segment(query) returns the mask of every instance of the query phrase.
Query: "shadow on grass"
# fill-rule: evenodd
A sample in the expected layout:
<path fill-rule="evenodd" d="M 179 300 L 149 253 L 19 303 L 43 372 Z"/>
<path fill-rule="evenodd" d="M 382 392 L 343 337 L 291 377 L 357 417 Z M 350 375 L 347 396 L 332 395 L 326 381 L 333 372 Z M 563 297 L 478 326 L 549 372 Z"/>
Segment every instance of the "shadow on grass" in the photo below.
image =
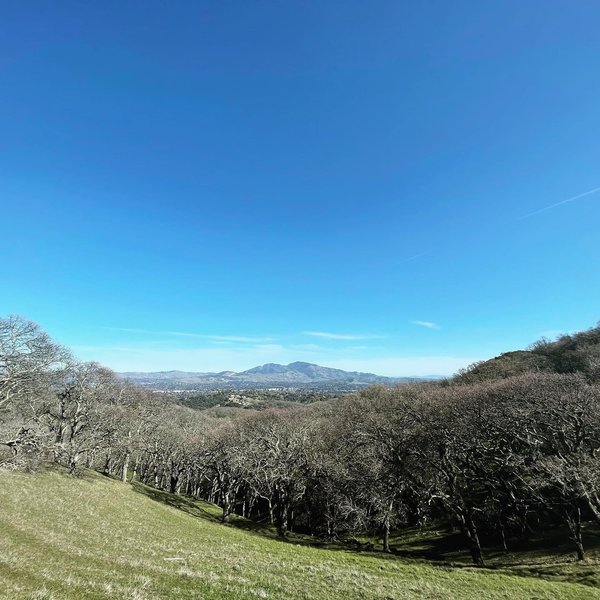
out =
<path fill-rule="evenodd" d="M 138 482 L 134 482 L 132 486 L 135 491 L 153 500 L 182 511 L 194 517 L 213 522 L 220 523 L 220 519 L 205 508 L 201 504 L 186 496 L 173 494 L 165 491 L 150 487 Z"/>
<path fill-rule="evenodd" d="M 231 514 L 227 522 L 223 523 L 221 519 L 221 509 L 215 505 L 180 494 L 174 494 L 148 486 L 138 482 L 134 482 L 132 486 L 135 491 L 155 501 L 182 511 L 194 517 L 256 534 L 265 537 L 287 541 L 278 537 L 274 528 L 267 524 L 254 521 L 235 514 Z"/>
<path fill-rule="evenodd" d="M 332 550 L 339 550 L 380 556 L 391 559 L 391 555 L 371 550 L 362 552 L 351 545 L 340 542 L 332 542 L 323 540 L 307 535 L 291 532 L 285 537 L 280 537 L 277 533 L 275 527 L 267 523 L 255 521 L 232 513 L 227 523 L 222 522 L 220 509 L 216 506 L 188 496 L 174 494 L 148 486 L 139 482 L 135 482 L 131 484 L 135 492 L 139 493 L 157 502 L 184 512 L 194 517 L 244 531 L 256 535 L 283 543 Z"/>
<path fill-rule="evenodd" d="M 509 539 L 509 552 L 504 551 L 494 539 L 483 539 L 483 552 L 486 563 L 485 570 L 510 575 L 581 584 L 594 587 L 600 587 L 600 529 L 595 523 L 587 523 L 584 532 L 584 542 L 588 558 L 581 562 L 576 560 L 575 549 L 569 538 L 569 533 L 566 527 L 545 528 L 543 532 L 535 533 L 526 538 L 517 538 Z M 424 559 L 435 566 L 454 569 L 473 568 L 469 554 L 464 545 L 460 534 L 430 529 L 419 530 L 411 528 L 394 537 L 391 542 L 394 555 L 409 559 Z"/>
<path fill-rule="evenodd" d="M 565 528 L 557 527 L 526 539 L 510 540 L 510 553 L 491 543 L 483 545 L 487 568 L 477 570 L 496 572 L 514 576 L 528 577 L 582 584 L 600 588 L 600 527 L 587 525 L 584 540 L 590 558 L 582 563 L 575 560 L 568 534 Z M 412 528 L 403 531 L 391 540 L 391 553 L 385 553 L 378 549 L 359 547 L 355 544 L 338 541 L 326 541 L 307 535 L 290 532 L 286 538 L 279 537 L 274 527 L 270 524 L 258 522 L 233 514 L 226 526 L 283 543 L 370 556 L 385 560 L 402 559 L 423 562 L 442 569 L 474 569 L 460 533 Z M 135 482 L 131 485 L 135 491 L 155 501 L 184 512 L 196 518 L 221 524 L 220 509 L 214 505 L 182 495 L 176 495 Z"/>
<path fill-rule="evenodd" d="M 416 530 L 410 530 L 410 536 L 403 532 L 398 536 L 393 538 L 390 543 L 392 553 L 397 556 L 408 558 L 415 558 L 438 562 L 448 562 L 455 554 L 459 554 L 465 552 L 465 545 L 461 534 L 456 532 L 452 533 L 443 532 L 434 536 L 432 533 L 426 532 L 422 535 Z"/>

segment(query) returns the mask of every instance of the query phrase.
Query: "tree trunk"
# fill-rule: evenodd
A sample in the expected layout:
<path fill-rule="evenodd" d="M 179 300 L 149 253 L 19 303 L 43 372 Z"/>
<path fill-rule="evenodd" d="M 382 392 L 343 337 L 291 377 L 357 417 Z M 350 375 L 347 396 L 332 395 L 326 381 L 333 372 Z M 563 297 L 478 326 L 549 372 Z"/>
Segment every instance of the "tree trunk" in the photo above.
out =
<path fill-rule="evenodd" d="M 472 516 L 471 511 L 467 509 L 462 509 L 460 515 L 460 520 L 463 533 L 468 542 L 470 552 L 474 565 L 479 566 L 485 566 L 476 524 L 475 523 Z"/>
<path fill-rule="evenodd" d="M 276 516 L 276 526 L 279 537 L 286 537 L 289 529 L 289 517 L 291 505 L 286 491 L 280 488 L 277 495 Z"/>
<path fill-rule="evenodd" d="M 389 553 L 391 552 L 389 544 L 390 530 L 390 518 L 392 514 L 393 508 L 393 499 L 389 501 L 389 505 L 387 508 L 387 513 L 384 519 L 383 526 L 383 551 Z"/>
<path fill-rule="evenodd" d="M 149 473 L 150 465 L 149 461 L 147 457 L 145 457 L 142 463 L 140 473 L 140 479 L 143 483 L 148 484 L 149 478 Z"/>
<path fill-rule="evenodd" d="M 251 494 L 248 499 L 247 510 L 247 517 L 250 518 L 256 501 L 256 496 L 253 494 Z"/>
<path fill-rule="evenodd" d="M 509 551 L 506 536 L 506 531 L 503 516 L 501 512 L 498 516 L 498 525 L 500 533 L 502 545 L 504 552 L 506 553 Z"/>
<path fill-rule="evenodd" d="M 78 459 L 78 455 L 76 453 L 72 453 L 69 457 L 69 474 L 73 475 L 75 472 L 77 468 Z"/>
<path fill-rule="evenodd" d="M 131 484 L 135 479 L 138 471 L 139 465 L 139 456 L 136 456 L 130 480 Z"/>
<path fill-rule="evenodd" d="M 231 511 L 231 507 L 230 496 L 229 492 L 225 492 L 227 493 L 223 493 L 221 497 L 222 515 L 221 519 L 222 523 L 228 523 Z"/>
<path fill-rule="evenodd" d="M 268 498 L 268 508 L 269 518 L 269 522 L 271 525 L 274 524 L 274 511 L 272 502 L 271 498 Z"/>
<path fill-rule="evenodd" d="M 286 502 L 280 502 L 277 506 L 277 522 L 276 524 L 279 537 L 286 537 L 288 532 L 289 507 Z"/>
<path fill-rule="evenodd" d="M 585 558 L 585 552 L 582 537 L 581 511 L 578 506 L 574 511 L 565 511 L 565 517 L 571 533 L 572 534 L 571 538 L 575 545 L 578 560 L 582 562 Z"/>
<path fill-rule="evenodd" d="M 389 520 L 386 520 L 384 524 L 383 533 L 383 551 L 389 553 L 391 552 L 389 544 L 390 528 Z"/>
<path fill-rule="evenodd" d="M 103 472 L 105 476 L 109 476 L 111 473 L 112 452 L 112 448 L 109 448 L 106 455 L 105 466 L 104 464 Z"/>
<path fill-rule="evenodd" d="M 127 477 L 129 466 L 130 457 L 130 453 L 127 451 L 124 458 L 122 470 L 122 480 L 124 483 L 127 482 Z"/>

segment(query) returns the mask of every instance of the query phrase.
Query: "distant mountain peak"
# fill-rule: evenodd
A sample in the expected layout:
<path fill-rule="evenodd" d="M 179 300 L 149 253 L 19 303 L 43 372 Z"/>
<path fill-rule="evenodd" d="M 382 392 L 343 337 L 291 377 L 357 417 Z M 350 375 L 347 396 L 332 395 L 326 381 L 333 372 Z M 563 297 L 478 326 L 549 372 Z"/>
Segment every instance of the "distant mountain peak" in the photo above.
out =
<path fill-rule="evenodd" d="M 246 371 L 244 371 L 239 375 L 248 374 L 268 374 L 285 373 L 288 369 L 286 366 L 274 363 L 266 363 L 266 364 L 252 368 Z"/>
<path fill-rule="evenodd" d="M 177 371 L 123 373 L 121 375 L 137 384 L 155 389 L 233 389 L 279 387 L 321 387 L 345 389 L 353 388 L 374 384 L 392 385 L 413 380 L 415 378 L 391 378 L 368 373 L 350 372 L 302 361 L 296 361 L 285 365 L 274 363 L 267 363 L 241 372 L 225 371 L 218 373 L 201 373 Z"/>

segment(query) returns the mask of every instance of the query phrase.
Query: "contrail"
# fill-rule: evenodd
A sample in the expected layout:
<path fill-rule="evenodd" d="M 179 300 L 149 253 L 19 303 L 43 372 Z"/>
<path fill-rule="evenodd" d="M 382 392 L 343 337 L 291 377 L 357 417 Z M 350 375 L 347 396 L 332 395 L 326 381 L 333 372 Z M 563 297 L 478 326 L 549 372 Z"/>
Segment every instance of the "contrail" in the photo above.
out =
<path fill-rule="evenodd" d="M 526 214 L 516 219 L 519 220 L 541 213 L 549 210 L 564 204 L 572 202 L 584 197 L 590 195 L 600 192 L 600 187 L 598 187 L 593 189 L 572 197 L 558 202 Z"/>

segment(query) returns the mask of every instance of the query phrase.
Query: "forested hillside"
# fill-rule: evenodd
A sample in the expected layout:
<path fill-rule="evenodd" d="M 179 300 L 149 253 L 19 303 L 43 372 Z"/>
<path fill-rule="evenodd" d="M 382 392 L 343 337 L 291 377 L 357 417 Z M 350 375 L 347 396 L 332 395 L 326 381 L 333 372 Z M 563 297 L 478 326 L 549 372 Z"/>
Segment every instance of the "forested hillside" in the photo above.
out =
<path fill-rule="evenodd" d="M 590 381 L 600 381 L 600 325 L 588 330 L 570 335 L 566 334 L 553 341 L 546 339 L 542 339 L 536 342 L 527 350 L 508 352 L 490 360 L 477 363 L 462 371 L 455 377 L 455 381 L 462 383 L 470 383 L 492 379 L 504 378 L 526 373 L 534 372 L 567 374 L 580 373 Z"/>
<path fill-rule="evenodd" d="M 292 532 L 353 550 L 371 550 L 391 554 L 402 552 L 395 535 L 404 530 L 438 531 L 440 540 L 452 533 L 476 566 L 484 566 L 492 547 L 511 554 L 542 533 L 553 532 L 558 543 L 570 549 L 570 560 L 585 560 L 600 518 L 600 388 L 598 384 L 598 328 L 551 342 L 538 342 L 528 352 L 510 354 L 469 369 L 452 380 L 394 387 L 377 386 L 347 397 L 288 408 L 257 411 L 206 412 L 167 402 L 160 396 L 127 383 L 95 363 L 80 363 L 34 324 L 15 316 L 0 321 L 0 417 L 1 463 L 7 468 L 31 471 L 56 463 L 74 477 L 90 469 L 120 480 L 219 505 L 222 523 L 240 515 L 249 523 L 271 524 L 282 540 Z M 16 477 L 5 479 L 10 486 L 27 482 Z"/>

